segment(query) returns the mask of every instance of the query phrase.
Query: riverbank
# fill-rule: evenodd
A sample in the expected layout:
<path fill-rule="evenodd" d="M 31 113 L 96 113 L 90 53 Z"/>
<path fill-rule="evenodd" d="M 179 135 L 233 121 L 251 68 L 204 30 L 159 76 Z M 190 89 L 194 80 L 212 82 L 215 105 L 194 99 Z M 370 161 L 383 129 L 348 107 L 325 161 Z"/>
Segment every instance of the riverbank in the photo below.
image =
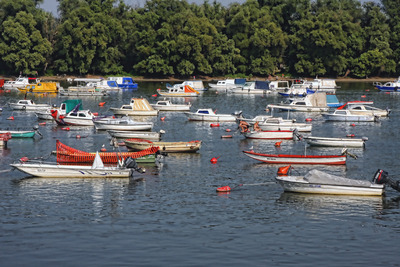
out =
<path fill-rule="evenodd" d="M 371 77 L 362 79 L 343 77 L 333 78 L 338 82 L 384 82 L 397 80 L 397 77 Z M 62 75 L 55 76 L 39 76 L 40 80 L 45 81 L 61 81 L 69 79 L 80 78 L 105 78 L 105 76 L 93 75 L 78 76 Z M 177 82 L 185 80 L 194 79 L 194 77 L 188 78 L 187 79 L 171 77 L 165 78 L 150 78 L 142 76 L 132 76 L 133 79 L 138 82 Z M 195 79 L 201 80 L 205 82 L 215 82 L 219 80 L 223 80 L 228 77 L 220 77 L 200 76 L 196 76 Z M 272 79 L 277 80 L 291 80 L 295 78 L 291 77 L 287 77 L 277 76 Z M 251 81 L 258 80 L 267 80 L 269 77 L 252 77 L 247 79 Z M 9 76 L 11 77 L 0 77 L 1 78 L 7 80 L 14 80 L 16 77 Z M 312 80 L 315 78 L 309 77 L 305 80 Z M 321 77 L 321 79 L 333 79 L 331 78 Z"/>

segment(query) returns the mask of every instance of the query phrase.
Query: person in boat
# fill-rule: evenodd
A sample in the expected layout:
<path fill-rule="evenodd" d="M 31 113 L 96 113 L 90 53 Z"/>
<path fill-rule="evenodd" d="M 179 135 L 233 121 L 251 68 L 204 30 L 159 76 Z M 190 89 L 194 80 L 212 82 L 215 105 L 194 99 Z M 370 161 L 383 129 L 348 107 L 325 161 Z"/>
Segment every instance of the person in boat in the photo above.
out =
<path fill-rule="evenodd" d="M 258 120 L 253 126 L 253 130 L 256 131 L 262 131 L 262 130 L 259 125 L 259 124 Z"/>
<path fill-rule="evenodd" d="M 240 121 L 239 126 L 239 127 L 241 130 L 241 132 L 245 132 L 249 131 L 249 126 L 250 126 L 247 122 L 243 121 Z"/>

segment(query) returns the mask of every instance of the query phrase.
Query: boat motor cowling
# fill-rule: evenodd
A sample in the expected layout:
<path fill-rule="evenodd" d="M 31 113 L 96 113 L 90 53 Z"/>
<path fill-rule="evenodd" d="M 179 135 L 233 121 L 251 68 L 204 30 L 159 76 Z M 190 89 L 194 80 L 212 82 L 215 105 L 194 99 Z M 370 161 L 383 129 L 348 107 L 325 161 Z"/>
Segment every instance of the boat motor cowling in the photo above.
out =
<path fill-rule="evenodd" d="M 389 179 L 388 172 L 384 171 L 385 170 L 378 169 L 375 174 L 373 178 L 373 182 L 377 184 L 387 184 L 391 186 L 394 189 L 400 192 L 400 181 L 396 181 L 390 178 Z"/>
<path fill-rule="evenodd" d="M 131 157 L 127 157 L 124 161 L 123 166 L 126 168 L 133 169 L 141 173 L 144 173 L 145 171 L 145 169 L 139 167 L 137 164 L 136 160 Z"/>

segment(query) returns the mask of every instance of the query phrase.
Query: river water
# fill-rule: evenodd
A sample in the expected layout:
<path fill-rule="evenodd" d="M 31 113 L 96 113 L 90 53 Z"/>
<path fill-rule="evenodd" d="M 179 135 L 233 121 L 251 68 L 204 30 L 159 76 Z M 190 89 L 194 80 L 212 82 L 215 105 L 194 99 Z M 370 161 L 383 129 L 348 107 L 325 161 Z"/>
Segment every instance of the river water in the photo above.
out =
<path fill-rule="evenodd" d="M 399 266 L 398 257 L 400 230 L 400 194 L 389 188 L 384 197 L 361 197 L 314 195 L 284 193 L 274 178 L 279 166 L 260 163 L 243 155 L 242 151 L 253 147 L 255 151 L 277 153 L 308 154 L 336 154 L 342 151 L 338 148 L 306 148 L 304 142 L 284 141 L 280 147 L 274 147 L 275 141 L 247 140 L 236 132 L 237 126 L 233 123 L 225 123 L 218 127 L 210 127 L 210 123 L 189 122 L 184 114 L 169 112 L 150 119 L 155 122 L 155 131 L 166 130 L 163 141 L 203 140 L 203 147 L 195 154 L 171 154 L 156 164 L 144 164 L 147 172 L 130 179 L 56 179 L 30 178 L 16 170 L 11 171 L 9 164 L 24 156 L 31 158 L 42 157 L 48 161 L 56 161 L 52 155 L 57 139 L 70 146 L 87 151 L 98 151 L 103 144 L 110 150 L 108 134 L 89 127 L 72 127 L 68 132 L 50 122 L 38 127 L 43 136 L 30 139 L 10 139 L 7 149 L 0 150 L 0 241 L 1 245 L 0 266 L 208 266 L 214 265 L 247 266 Z M 373 100 L 376 107 L 393 109 L 391 116 L 376 123 L 325 123 L 321 115 L 309 113 L 290 113 L 290 117 L 301 121 L 312 117 L 313 135 L 338 137 L 353 134 L 358 137 L 369 137 L 365 149 L 350 149 L 359 159 L 349 158 L 346 166 L 295 166 L 294 171 L 303 174 L 313 168 L 348 177 L 370 180 L 378 168 L 388 171 L 391 177 L 400 179 L 398 164 L 399 147 L 398 134 L 400 123 L 398 104 L 400 95 L 379 93 L 368 83 L 338 83 L 341 87 L 336 94 L 341 103 L 352 100 Z M 246 116 L 265 114 L 266 104 L 281 102 L 280 96 L 253 96 L 231 95 L 223 92 L 207 91 L 197 98 L 174 99 L 175 102 L 191 102 L 193 112 L 198 108 L 214 108 L 219 113 L 231 113 L 241 109 Z M 138 91 L 127 91 L 106 97 L 83 97 L 83 107 L 102 114 L 111 114 L 107 109 L 128 103 L 132 96 L 143 96 L 155 103 L 155 89 L 165 87 L 163 83 L 142 82 Z M 0 104 L 4 109 L 0 119 L 1 128 L 29 128 L 39 123 L 33 114 L 26 112 L 11 112 L 5 103 L 23 98 L 19 93 L 1 93 Z M 34 100 L 39 103 L 59 104 L 67 98 L 52 96 L 35 96 Z M 215 188 L 226 185 L 233 186 L 244 184 L 228 194 L 217 194 Z M 232 139 L 221 139 L 231 128 Z M 212 157 L 219 157 L 216 164 L 209 163 Z M 98 103 L 104 101 L 106 106 L 100 108 Z M 7 120 L 12 114 L 15 120 Z M 286 113 L 276 114 L 287 117 Z"/>

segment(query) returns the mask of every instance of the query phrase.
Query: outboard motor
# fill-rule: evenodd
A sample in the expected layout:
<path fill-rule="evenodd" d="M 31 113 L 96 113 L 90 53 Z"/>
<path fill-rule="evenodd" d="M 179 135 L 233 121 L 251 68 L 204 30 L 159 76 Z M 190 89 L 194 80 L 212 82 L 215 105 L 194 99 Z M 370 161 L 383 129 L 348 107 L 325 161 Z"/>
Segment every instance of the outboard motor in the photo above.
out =
<path fill-rule="evenodd" d="M 298 141 L 302 140 L 303 136 L 299 134 L 298 130 L 296 127 L 293 131 L 293 139 L 294 141 Z"/>
<path fill-rule="evenodd" d="M 42 137 L 44 136 L 40 133 L 39 128 L 39 127 L 40 126 L 36 125 L 34 126 L 33 127 L 34 131 L 39 135 Z"/>
<path fill-rule="evenodd" d="M 388 172 L 384 171 L 385 170 L 378 169 L 375 174 L 373 178 L 373 182 L 377 184 L 387 184 L 391 186 L 394 189 L 400 192 L 400 181 L 396 181 L 389 178 L 388 176 Z"/>
<path fill-rule="evenodd" d="M 124 161 L 123 166 L 126 168 L 133 169 L 139 172 L 140 173 L 144 173 L 145 171 L 145 169 L 144 168 L 140 168 L 137 164 L 136 160 L 130 157 L 127 157 Z"/>

